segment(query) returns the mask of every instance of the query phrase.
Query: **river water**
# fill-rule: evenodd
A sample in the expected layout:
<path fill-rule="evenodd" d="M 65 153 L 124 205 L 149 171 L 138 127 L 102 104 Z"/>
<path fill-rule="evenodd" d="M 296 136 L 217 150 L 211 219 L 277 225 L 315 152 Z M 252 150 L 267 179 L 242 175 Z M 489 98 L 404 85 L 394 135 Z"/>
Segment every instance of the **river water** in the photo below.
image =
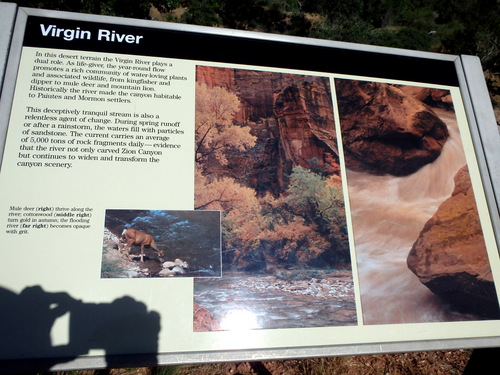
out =
<path fill-rule="evenodd" d="M 351 271 L 342 271 L 340 275 L 333 273 L 325 275 L 324 279 L 315 279 L 287 282 L 268 275 L 253 275 L 241 272 L 224 272 L 222 278 L 195 279 L 194 296 L 194 302 L 209 310 L 219 325 L 221 330 L 293 328 L 337 326 L 357 325 L 357 319 Z"/>
<path fill-rule="evenodd" d="M 438 159 L 409 176 L 401 177 L 371 175 L 367 173 L 347 171 L 351 218 L 353 230 L 363 321 L 364 325 L 468 320 L 472 317 L 452 312 L 431 292 L 417 278 L 408 268 L 406 262 L 408 254 L 424 225 L 433 215 L 443 201 L 449 198 L 454 188 L 454 176 L 466 162 L 456 119 L 453 112 L 436 109 L 436 114 L 447 124 L 450 135 Z M 355 303 L 352 295 L 339 298 L 320 298 L 312 294 L 292 293 L 275 288 L 259 289 L 254 286 L 264 283 L 276 284 L 277 280 L 270 280 L 269 276 L 247 275 L 236 273 L 224 273 L 222 278 L 195 279 L 194 301 L 211 312 L 222 329 L 233 329 L 232 324 L 241 329 L 243 324 L 250 329 L 267 328 L 291 328 L 352 325 L 357 324 Z"/>
<path fill-rule="evenodd" d="M 450 312 L 440 302 L 417 278 L 408 268 L 406 262 L 408 254 L 424 225 L 432 216 L 443 201 L 449 198 L 454 188 L 454 177 L 458 170 L 466 163 L 456 119 L 454 113 L 435 109 L 436 114 L 447 124 L 450 136 L 437 160 L 425 166 L 412 175 L 404 177 L 378 176 L 352 171 L 347 172 L 353 229 L 362 305 L 363 319 L 365 324 L 409 323 L 462 320 L 467 318 Z"/>

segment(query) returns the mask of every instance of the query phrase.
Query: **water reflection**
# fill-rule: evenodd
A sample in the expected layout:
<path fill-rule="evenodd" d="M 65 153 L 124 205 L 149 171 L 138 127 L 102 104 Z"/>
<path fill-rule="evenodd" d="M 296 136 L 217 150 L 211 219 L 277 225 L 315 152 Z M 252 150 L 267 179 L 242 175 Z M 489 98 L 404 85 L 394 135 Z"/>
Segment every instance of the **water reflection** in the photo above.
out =
<path fill-rule="evenodd" d="M 245 331 L 245 330 L 261 328 L 259 325 L 256 315 L 251 311 L 244 309 L 235 309 L 227 312 L 224 316 L 221 321 L 220 326 L 222 330 L 237 331 Z"/>
<path fill-rule="evenodd" d="M 246 325 L 247 329 L 265 329 L 345 326 L 357 324 L 357 319 L 352 275 L 346 271 L 339 272 L 324 275 L 324 279 L 287 282 L 270 275 L 254 275 L 242 272 L 225 272 L 222 278 L 214 278 L 196 279 L 194 286 L 194 299 L 195 303 L 207 309 L 218 324 L 214 329 L 231 330 Z M 242 322 L 239 327 L 237 321 Z M 201 330 L 208 329 L 204 326 Z M 247 321 L 243 320 L 246 315 Z"/>

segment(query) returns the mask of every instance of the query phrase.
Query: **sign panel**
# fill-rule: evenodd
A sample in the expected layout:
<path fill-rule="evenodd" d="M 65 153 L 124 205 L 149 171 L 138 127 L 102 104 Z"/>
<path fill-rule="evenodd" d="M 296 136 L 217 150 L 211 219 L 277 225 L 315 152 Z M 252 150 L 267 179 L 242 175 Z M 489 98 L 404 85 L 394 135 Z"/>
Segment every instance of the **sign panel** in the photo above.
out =
<path fill-rule="evenodd" d="M 498 213 L 491 185 L 495 177 L 486 167 L 493 157 L 482 149 L 461 61 L 459 57 L 158 23 L 23 9 L 18 13 L 1 103 L 5 132 L 0 179 L 1 248 L 5 264 L 0 287 L 2 309 L 7 312 L 0 326 L 3 338 L 0 355 L 4 365 L 28 358 L 44 369 L 123 365 L 123 354 L 131 364 L 144 364 L 289 357 L 492 345 L 498 343 L 500 311 L 498 297 L 500 266 L 496 236 Z"/>

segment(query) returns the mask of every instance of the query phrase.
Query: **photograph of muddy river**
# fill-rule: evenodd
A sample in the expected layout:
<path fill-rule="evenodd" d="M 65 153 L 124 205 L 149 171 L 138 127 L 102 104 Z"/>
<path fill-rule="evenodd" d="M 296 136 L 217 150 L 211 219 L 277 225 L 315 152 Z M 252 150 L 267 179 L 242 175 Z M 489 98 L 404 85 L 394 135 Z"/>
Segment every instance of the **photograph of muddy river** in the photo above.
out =
<path fill-rule="evenodd" d="M 420 282 L 407 266 L 407 258 L 411 248 L 425 224 L 436 211 L 441 203 L 450 196 L 454 188 L 454 177 L 458 170 L 466 163 L 457 123 L 454 113 L 433 109 L 447 125 L 450 137 L 444 146 L 442 153 L 436 161 L 425 166 L 409 176 L 399 177 L 386 175 L 382 176 L 359 172 L 349 171 L 347 176 L 351 203 L 351 210 L 361 295 L 364 324 L 416 323 L 446 321 L 468 320 L 472 317 L 453 311 Z"/>

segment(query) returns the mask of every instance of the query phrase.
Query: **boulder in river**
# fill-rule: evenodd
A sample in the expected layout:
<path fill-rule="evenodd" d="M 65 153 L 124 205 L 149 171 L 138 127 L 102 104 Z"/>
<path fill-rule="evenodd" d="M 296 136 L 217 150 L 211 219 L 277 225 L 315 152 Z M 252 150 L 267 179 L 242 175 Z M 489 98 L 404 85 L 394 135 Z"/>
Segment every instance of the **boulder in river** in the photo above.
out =
<path fill-rule="evenodd" d="M 445 123 L 435 114 L 431 108 L 416 98 L 414 94 L 405 92 L 404 87 L 391 85 L 384 83 L 347 80 L 336 80 L 336 87 L 340 119 L 346 164 L 349 169 L 368 172 L 376 175 L 389 174 L 397 176 L 404 176 L 414 173 L 423 166 L 434 161 L 441 153 L 442 148 L 448 138 L 449 134 Z"/>
<path fill-rule="evenodd" d="M 454 309 L 462 313 L 472 313 L 483 319 L 500 319 L 500 309 L 488 257 L 472 186 L 467 166 L 459 170 L 455 177 L 455 188 L 450 198 L 442 203 L 435 214 L 425 225 L 407 258 L 407 264 L 409 268 L 419 279 L 426 286 Z"/>

